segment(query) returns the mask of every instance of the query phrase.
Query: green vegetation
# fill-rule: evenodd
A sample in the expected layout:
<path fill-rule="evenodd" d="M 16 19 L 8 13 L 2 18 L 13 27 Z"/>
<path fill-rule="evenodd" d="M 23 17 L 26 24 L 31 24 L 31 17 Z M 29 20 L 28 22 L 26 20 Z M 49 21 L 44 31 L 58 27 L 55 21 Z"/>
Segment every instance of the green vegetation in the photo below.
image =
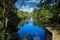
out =
<path fill-rule="evenodd" d="M 17 25 L 19 26 L 20 25 L 21 26 L 25 24 L 27 22 L 25 20 L 29 19 L 29 15 L 28 17 L 29 13 L 27 12 L 19 11 L 18 9 L 17 14 L 17 15 L 20 19 L 21 17 L 21 22 Z"/>
<path fill-rule="evenodd" d="M 16 4 L 17 0 L 0 0 L 0 40 L 17 40 L 18 38 L 22 40 L 23 39 L 24 40 L 28 40 L 26 38 L 22 39 L 24 38 L 18 37 L 17 33 L 18 35 L 18 26 L 21 25 L 25 24 L 26 23 L 25 20 L 29 19 L 31 17 L 35 18 L 34 19 L 34 24 L 37 25 L 44 27 L 51 27 L 57 30 L 59 30 L 60 28 L 60 1 L 59 0 L 55 0 L 57 1 L 51 4 L 51 1 L 53 0 L 47 0 L 43 2 L 42 1 L 42 0 L 41 1 L 38 5 L 39 9 L 32 10 L 34 11 L 29 14 L 28 12 L 24 12 L 17 9 L 15 5 L 15 2 Z M 23 6 L 23 3 L 22 4 Z"/>
<path fill-rule="evenodd" d="M 36 25 L 42 26 L 45 27 L 51 27 L 57 30 L 59 30 L 60 28 L 60 4 L 59 6 L 60 2 L 60 1 L 56 0 L 56 2 L 52 3 L 52 6 L 51 3 L 52 0 L 47 0 L 42 3 L 42 0 L 41 1 L 38 5 L 38 7 L 41 9 L 36 9 L 32 12 L 32 16 L 35 20 L 36 19 L 34 23 Z"/>
<path fill-rule="evenodd" d="M 19 18 L 26 19 L 30 18 L 29 17 L 28 15 L 30 14 L 27 12 L 20 11 L 18 10 L 17 14 Z"/>
<path fill-rule="evenodd" d="M 22 24 L 21 20 L 24 20 L 28 19 L 28 16 L 26 15 L 29 15 L 28 12 L 19 11 L 16 7 L 15 4 L 17 0 L 0 0 L 0 40 L 18 40 L 18 25 L 20 25 L 24 24 L 24 21 L 23 22 Z M 21 22 L 21 23 L 20 24 L 20 22 Z"/>

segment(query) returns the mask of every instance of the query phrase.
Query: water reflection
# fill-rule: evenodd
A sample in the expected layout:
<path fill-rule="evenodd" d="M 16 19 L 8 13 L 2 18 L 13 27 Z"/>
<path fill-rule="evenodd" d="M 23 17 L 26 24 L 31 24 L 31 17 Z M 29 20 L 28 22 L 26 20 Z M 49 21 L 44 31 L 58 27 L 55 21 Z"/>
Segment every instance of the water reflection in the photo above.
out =
<path fill-rule="evenodd" d="M 29 23 L 27 24 L 32 24 L 33 26 L 33 18 L 28 19 L 30 20 L 24 20 Z"/>
<path fill-rule="evenodd" d="M 22 25 L 24 26 L 19 26 L 20 30 L 18 32 L 19 36 L 27 38 L 30 40 L 32 38 L 34 40 L 45 40 L 45 36 L 44 38 L 45 34 L 45 30 L 39 26 L 37 26 L 33 25 L 33 18 L 31 18 L 28 20 L 25 21 L 29 23 L 27 24 Z"/>

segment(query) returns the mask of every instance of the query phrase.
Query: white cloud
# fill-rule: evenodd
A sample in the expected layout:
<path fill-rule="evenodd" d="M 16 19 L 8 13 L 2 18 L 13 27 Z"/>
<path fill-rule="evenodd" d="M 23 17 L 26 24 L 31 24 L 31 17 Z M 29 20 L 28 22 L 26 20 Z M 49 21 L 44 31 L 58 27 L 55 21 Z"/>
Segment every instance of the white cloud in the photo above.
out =
<path fill-rule="evenodd" d="M 33 7 L 29 7 L 29 5 L 25 5 L 27 6 L 22 6 L 22 8 L 18 9 L 26 12 L 30 12 L 29 13 L 33 11 L 35 9 Z M 32 2 L 39 3 L 41 1 L 39 0 L 30 0 L 28 1 L 24 1 L 27 2 Z"/>
<path fill-rule="evenodd" d="M 43 0 L 42 2 L 43 4 L 45 0 Z"/>
<path fill-rule="evenodd" d="M 24 12 L 29 12 L 29 13 L 33 11 L 34 8 L 29 7 L 29 5 L 25 6 L 22 6 L 22 8 L 18 10 L 26 11 Z"/>
<path fill-rule="evenodd" d="M 39 3 L 41 1 L 39 0 L 30 0 L 25 2 L 32 2 Z"/>

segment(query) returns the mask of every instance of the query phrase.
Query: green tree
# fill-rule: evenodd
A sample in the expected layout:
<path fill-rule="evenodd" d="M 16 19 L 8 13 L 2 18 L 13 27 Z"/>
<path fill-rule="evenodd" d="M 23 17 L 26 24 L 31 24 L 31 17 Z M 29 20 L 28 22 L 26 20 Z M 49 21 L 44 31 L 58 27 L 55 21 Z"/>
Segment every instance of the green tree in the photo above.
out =
<path fill-rule="evenodd" d="M 38 4 L 38 7 L 40 7 L 40 9 L 38 10 L 33 11 L 33 15 L 36 15 L 32 17 L 37 18 L 38 22 L 36 24 L 38 23 L 41 26 L 47 27 L 48 26 L 49 27 L 49 26 L 56 29 L 59 29 L 60 27 L 59 27 L 60 26 L 60 5 L 59 5 L 60 4 L 60 1 L 59 0 L 55 0 L 55 2 L 54 3 L 52 3 L 52 0 L 46 0 L 43 3 L 42 0 L 40 1 L 40 3 Z M 51 5 L 52 4 L 52 5 Z"/>

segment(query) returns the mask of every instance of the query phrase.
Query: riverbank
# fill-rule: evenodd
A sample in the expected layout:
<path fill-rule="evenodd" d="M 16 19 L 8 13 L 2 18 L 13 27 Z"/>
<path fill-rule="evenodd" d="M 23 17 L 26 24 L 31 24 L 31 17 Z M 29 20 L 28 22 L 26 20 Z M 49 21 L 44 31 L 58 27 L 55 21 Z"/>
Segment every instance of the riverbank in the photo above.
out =
<path fill-rule="evenodd" d="M 58 31 L 55 30 L 50 27 L 51 28 L 47 27 L 45 28 L 48 29 L 52 34 L 52 40 L 60 40 L 60 33 L 59 35 Z"/>

